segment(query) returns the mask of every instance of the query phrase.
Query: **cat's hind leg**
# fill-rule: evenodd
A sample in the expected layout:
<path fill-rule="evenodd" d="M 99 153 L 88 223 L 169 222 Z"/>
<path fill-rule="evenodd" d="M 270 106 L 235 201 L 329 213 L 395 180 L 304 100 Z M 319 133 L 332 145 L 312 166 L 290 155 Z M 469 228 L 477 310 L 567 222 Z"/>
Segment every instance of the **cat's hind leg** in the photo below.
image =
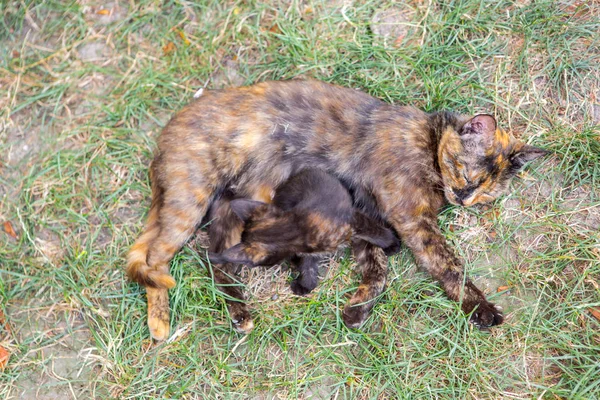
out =
<path fill-rule="evenodd" d="M 148 308 L 148 324 L 150 332 L 153 338 L 157 340 L 163 340 L 167 338 L 169 334 L 169 312 L 168 291 L 166 287 L 172 287 L 176 284 L 174 280 L 167 270 L 160 271 L 150 268 L 146 262 L 150 244 L 160 234 L 160 225 L 158 221 L 159 208 L 162 202 L 155 198 L 151 206 L 146 226 L 144 232 L 132 247 L 128 255 L 127 273 L 130 279 L 139 283 L 146 287 L 146 292 Z M 155 287 L 160 285 L 164 287 Z"/>
<path fill-rule="evenodd" d="M 352 250 L 355 261 L 361 269 L 362 275 L 362 280 L 357 290 L 353 295 L 344 308 L 342 315 L 344 323 L 350 328 L 357 328 L 361 326 L 369 316 L 377 298 L 383 291 L 386 286 L 388 261 L 383 249 L 361 239 L 352 239 Z"/>
<path fill-rule="evenodd" d="M 156 162 L 153 162 L 150 168 L 150 175 L 152 194 L 152 200 L 145 227 L 143 232 L 135 242 L 127 255 L 127 261 L 126 272 L 130 280 L 134 281 L 146 287 L 151 287 L 170 288 L 175 286 L 175 281 L 169 274 L 163 275 L 148 266 L 147 259 L 150 245 L 156 238 L 160 232 L 160 223 L 159 218 L 160 210 L 163 206 L 164 194 L 164 190 L 159 184 L 156 178 Z"/>
<path fill-rule="evenodd" d="M 149 242 L 148 248 L 147 263 L 157 276 L 171 276 L 169 272 L 169 263 L 173 256 L 184 244 L 195 231 L 206 211 L 211 193 L 207 193 L 200 189 L 193 191 L 178 190 L 175 188 L 165 191 L 163 203 L 158 212 L 158 219 L 160 228 L 155 238 Z M 165 340 L 169 334 L 169 307 L 167 291 L 167 287 L 147 287 L 148 309 L 148 324 L 152 337 L 157 340 Z"/>
<path fill-rule="evenodd" d="M 169 307 L 167 289 L 175 286 L 175 281 L 166 268 L 160 270 L 150 267 L 147 262 L 149 250 L 152 244 L 157 238 L 161 232 L 160 214 L 164 204 L 164 190 L 159 184 L 156 178 L 156 161 L 151 164 L 150 173 L 152 196 L 152 201 L 144 231 L 136 241 L 128 253 L 126 272 L 129 278 L 146 288 L 148 307 L 148 323 L 152 337 L 159 341 L 167 338 L 169 333 Z"/>

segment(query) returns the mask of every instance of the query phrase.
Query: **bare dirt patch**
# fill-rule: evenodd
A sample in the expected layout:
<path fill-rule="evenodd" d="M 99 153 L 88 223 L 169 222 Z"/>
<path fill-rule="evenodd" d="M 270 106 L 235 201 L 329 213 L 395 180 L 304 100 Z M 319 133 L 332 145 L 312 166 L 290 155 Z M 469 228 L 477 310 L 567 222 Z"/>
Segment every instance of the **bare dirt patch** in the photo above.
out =
<path fill-rule="evenodd" d="M 39 127 L 33 124 L 33 118 L 25 112 L 23 112 L 11 117 L 6 127 L 4 143 L 3 144 L 6 149 L 0 157 L 0 161 L 7 165 L 14 167 L 35 154 L 40 151 L 41 145 L 40 132 Z"/>
<path fill-rule="evenodd" d="M 57 303 L 51 306 L 34 299 L 27 303 L 9 305 L 9 317 L 14 327 L 13 336 L 16 343 L 27 343 L 30 350 L 20 358 L 13 356 L 11 368 L 18 368 L 20 375 L 15 381 L 12 390 L 13 398 L 24 399 L 61 399 L 91 397 L 98 378 L 96 372 L 89 329 L 80 313 L 70 309 L 66 304 Z"/>

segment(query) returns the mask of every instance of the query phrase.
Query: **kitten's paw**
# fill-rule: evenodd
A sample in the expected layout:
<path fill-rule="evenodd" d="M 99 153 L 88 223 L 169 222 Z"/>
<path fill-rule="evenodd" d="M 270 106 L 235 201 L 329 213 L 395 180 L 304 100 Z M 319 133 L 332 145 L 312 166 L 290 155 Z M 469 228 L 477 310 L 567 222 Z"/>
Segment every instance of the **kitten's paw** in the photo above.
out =
<path fill-rule="evenodd" d="M 491 303 L 486 301 L 482 301 L 474 307 L 475 309 L 471 315 L 470 322 L 479 328 L 483 329 L 502 324 L 504 319 L 501 308 Z"/>
<path fill-rule="evenodd" d="M 342 314 L 342 318 L 345 325 L 349 328 L 354 329 L 358 328 L 363 325 L 368 318 L 372 307 L 370 307 L 367 305 L 358 305 L 354 306 L 348 303 L 344 308 Z"/>
<path fill-rule="evenodd" d="M 302 296 L 308 295 L 315 288 L 313 287 L 306 287 L 301 284 L 298 280 L 299 279 L 296 279 L 291 282 L 290 287 L 292 291 L 295 295 Z"/>
<path fill-rule="evenodd" d="M 169 320 L 163 320 L 159 318 L 155 317 L 148 317 L 148 325 L 152 338 L 158 341 L 164 341 L 169 337 L 170 331 Z"/>
<path fill-rule="evenodd" d="M 250 312 L 246 309 L 245 305 L 241 306 L 235 305 L 237 306 L 230 306 L 229 310 L 233 326 L 236 332 L 243 334 L 249 334 L 253 330 L 254 324 Z"/>

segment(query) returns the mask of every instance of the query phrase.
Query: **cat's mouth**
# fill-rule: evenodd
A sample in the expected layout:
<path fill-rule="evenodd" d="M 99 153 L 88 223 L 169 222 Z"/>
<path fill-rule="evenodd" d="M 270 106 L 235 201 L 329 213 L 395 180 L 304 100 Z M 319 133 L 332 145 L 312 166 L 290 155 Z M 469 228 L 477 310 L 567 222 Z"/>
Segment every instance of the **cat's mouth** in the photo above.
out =
<path fill-rule="evenodd" d="M 462 200 L 457 197 L 451 190 L 447 189 L 444 190 L 445 197 L 448 202 L 453 205 L 459 206 L 463 206 L 464 205 Z"/>
<path fill-rule="evenodd" d="M 475 193 L 472 194 L 466 198 L 461 198 L 455 194 L 453 190 L 445 190 L 445 196 L 449 203 L 454 205 L 466 207 L 470 207 L 478 205 L 484 205 L 493 202 L 494 198 L 486 193 L 481 194 Z"/>

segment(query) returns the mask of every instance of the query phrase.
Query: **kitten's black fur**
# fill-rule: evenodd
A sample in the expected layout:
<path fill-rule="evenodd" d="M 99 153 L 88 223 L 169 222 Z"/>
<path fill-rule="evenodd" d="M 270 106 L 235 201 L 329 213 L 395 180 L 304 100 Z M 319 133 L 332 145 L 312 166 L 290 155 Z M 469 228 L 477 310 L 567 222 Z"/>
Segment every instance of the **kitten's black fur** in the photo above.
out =
<path fill-rule="evenodd" d="M 357 240 L 363 240 L 385 250 L 388 255 L 398 251 L 400 242 L 391 229 L 354 207 L 351 195 L 337 179 L 321 170 L 307 169 L 292 177 L 278 189 L 271 204 L 244 199 L 230 200 L 226 197 L 212 207 L 229 207 L 245 224 L 241 242 L 219 254 L 212 252 L 208 254 L 211 262 L 216 264 L 239 263 L 253 266 L 260 265 L 272 265 L 290 258 L 298 273 L 298 277 L 292 282 L 292 290 L 297 294 L 308 294 L 317 284 L 317 265 L 323 254 L 335 251 L 339 245 L 353 237 Z M 232 222 L 224 220 L 212 221 L 213 225 L 223 224 L 227 225 Z M 223 230 L 217 226 L 212 229 Z"/>

